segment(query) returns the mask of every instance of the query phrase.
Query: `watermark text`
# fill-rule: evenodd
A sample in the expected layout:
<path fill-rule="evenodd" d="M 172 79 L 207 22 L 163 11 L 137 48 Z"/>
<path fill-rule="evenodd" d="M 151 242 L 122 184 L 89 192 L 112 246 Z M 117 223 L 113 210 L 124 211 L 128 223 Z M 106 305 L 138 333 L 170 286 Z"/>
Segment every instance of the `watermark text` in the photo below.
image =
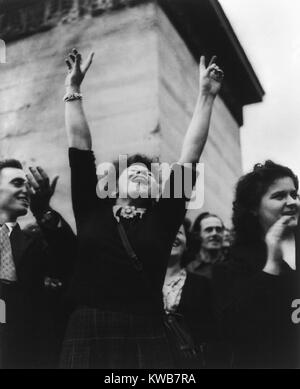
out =
<path fill-rule="evenodd" d="M 292 313 L 291 318 L 293 323 L 295 324 L 299 324 L 300 322 L 300 299 L 294 299 L 291 304 L 292 308 L 296 308 Z"/>
<path fill-rule="evenodd" d="M 102 163 L 97 166 L 97 174 L 98 180 L 96 188 L 97 196 L 102 199 L 108 198 L 117 199 L 115 198 L 124 199 L 128 198 L 133 199 L 141 198 L 157 200 L 161 198 L 184 198 L 187 200 L 186 205 L 187 209 L 201 209 L 204 203 L 204 164 L 200 163 L 194 164 L 190 163 L 186 163 L 182 166 L 178 164 L 173 164 L 153 162 L 150 167 L 140 162 L 131 164 L 128 168 L 127 159 L 127 155 L 119 155 L 118 165 L 107 162 Z"/>

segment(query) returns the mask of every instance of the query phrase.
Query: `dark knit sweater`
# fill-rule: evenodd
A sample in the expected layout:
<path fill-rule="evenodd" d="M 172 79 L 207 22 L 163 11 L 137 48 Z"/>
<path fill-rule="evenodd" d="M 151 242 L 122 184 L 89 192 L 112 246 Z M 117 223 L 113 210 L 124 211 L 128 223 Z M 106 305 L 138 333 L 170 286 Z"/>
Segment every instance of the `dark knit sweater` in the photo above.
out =
<path fill-rule="evenodd" d="M 99 308 L 103 310 L 139 313 L 148 313 L 159 312 L 163 310 L 161 292 L 168 260 L 173 242 L 186 212 L 186 197 L 176 198 L 171 189 L 171 198 L 160 198 L 156 204 L 146 212 L 142 219 L 128 219 L 123 223 L 129 240 L 135 252 L 143 264 L 144 276 L 137 272 L 132 265 L 124 248 L 117 229 L 117 223 L 112 210 L 112 199 L 98 199 L 96 192 L 97 179 L 94 155 L 92 151 L 84 151 L 72 148 L 69 151 L 73 208 L 77 227 L 78 243 L 78 257 L 77 264 L 68 294 L 78 305 L 85 305 Z M 174 172 L 181 169 L 183 174 L 189 174 L 188 168 L 175 164 L 169 177 L 170 185 L 165 187 L 173 188 L 174 180 Z"/>

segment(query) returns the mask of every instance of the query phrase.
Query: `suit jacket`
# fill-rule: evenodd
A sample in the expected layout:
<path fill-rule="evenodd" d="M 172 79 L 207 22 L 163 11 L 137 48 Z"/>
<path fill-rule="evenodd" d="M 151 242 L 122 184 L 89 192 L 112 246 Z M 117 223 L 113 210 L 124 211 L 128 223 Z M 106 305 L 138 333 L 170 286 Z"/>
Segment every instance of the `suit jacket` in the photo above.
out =
<path fill-rule="evenodd" d="M 68 280 L 73 264 L 75 245 L 75 238 L 73 232 L 66 222 L 62 220 L 62 227 L 53 229 L 41 225 L 41 231 L 35 232 L 23 230 L 17 225 L 13 230 L 10 236 L 11 246 L 17 274 L 17 282 L 10 284 L 0 281 L 0 298 L 6 302 L 6 324 L 1 324 L 1 359 L 3 368 L 30 368 L 55 367 L 57 360 L 63 329 L 61 302 L 61 298 L 64 290 L 67 286 Z M 45 277 L 59 278 L 63 286 L 57 290 L 50 290 L 45 287 Z"/>

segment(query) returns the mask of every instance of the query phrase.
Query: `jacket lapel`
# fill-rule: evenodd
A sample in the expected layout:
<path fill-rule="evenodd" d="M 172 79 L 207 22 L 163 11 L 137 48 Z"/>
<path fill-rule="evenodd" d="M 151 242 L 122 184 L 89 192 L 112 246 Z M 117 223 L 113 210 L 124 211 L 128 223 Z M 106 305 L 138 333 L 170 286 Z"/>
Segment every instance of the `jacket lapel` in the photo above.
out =
<path fill-rule="evenodd" d="M 25 235 L 20 228 L 18 224 L 13 228 L 13 229 L 10 235 L 10 239 L 13 257 L 16 268 L 17 269 L 24 256 L 24 254 L 26 251 L 32 240 L 29 236 Z"/>

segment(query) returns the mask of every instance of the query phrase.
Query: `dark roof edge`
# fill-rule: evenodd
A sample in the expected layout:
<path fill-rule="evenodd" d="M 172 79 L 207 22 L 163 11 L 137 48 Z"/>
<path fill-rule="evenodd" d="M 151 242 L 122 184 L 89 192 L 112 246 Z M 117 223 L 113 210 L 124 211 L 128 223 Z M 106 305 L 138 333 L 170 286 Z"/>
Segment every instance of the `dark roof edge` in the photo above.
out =
<path fill-rule="evenodd" d="M 223 69 L 225 73 L 225 78 L 220 93 L 221 97 L 236 120 L 239 126 L 243 126 L 243 106 L 251 104 L 261 102 L 265 93 L 262 86 L 237 37 L 221 6 L 217 0 L 157 0 L 163 9 L 173 25 L 184 41 L 197 62 L 199 61 L 200 55 L 204 55 L 208 58 L 216 54 L 218 55 L 218 63 Z"/>
<path fill-rule="evenodd" d="M 251 64 L 245 52 L 234 31 L 225 13 L 218 0 L 209 0 L 217 15 L 219 20 L 227 34 L 231 42 L 239 56 L 254 86 L 261 98 L 264 96 L 265 92 Z"/>

